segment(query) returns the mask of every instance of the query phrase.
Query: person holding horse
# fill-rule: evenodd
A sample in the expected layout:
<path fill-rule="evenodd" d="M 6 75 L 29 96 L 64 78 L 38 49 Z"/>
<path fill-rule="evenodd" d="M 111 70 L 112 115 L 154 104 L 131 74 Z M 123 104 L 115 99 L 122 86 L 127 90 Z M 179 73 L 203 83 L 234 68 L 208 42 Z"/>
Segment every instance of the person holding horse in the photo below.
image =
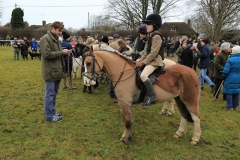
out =
<path fill-rule="evenodd" d="M 136 38 L 133 49 L 133 53 L 132 56 L 133 60 L 138 60 L 136 59 L 141 58 L 142 55 L 146 52 L 147 46 L 147 29 L 145 24 L 143 25 L 141 25 L 138 29 L 139 36 Z"/>
<path fill-rule="evenodd" d="M 145 66 L 140 76 L 140 77 L 143 82 L 147 92 L 147 96 L 146 100 L 142 102 L 142 105 L 149 105 L 155 103 L 157 99 L 155 93 L 153 89 L 152 83 L 149 78 L 148 78 L 150 74 L 154 72 L 154 70 L 158 68 L 159 67 L 163 66 L 163 55 L 160 55 L 162 49 L 164 49 L 162 46 L 163 39 L 162 38 L 158 31 L 162 24 L 161 16 L 158 14 L 149 14 L 146 19 L 142 21 L 142 22 L 146 24 L 147 32 L 149 35 L 148 46 L 146 51 L 142 57 L 136 62 L 136 68 Z"/>
<path fill-rule="evenodd" d="M 66 68 L 66 72 L 69 79 L 70 85 L 72 82 L 72 73 L 71 75 L 72 71 L 73 62 L 72 60 L 73 56 L 72 55 L 74 54 L 69 54 L 71 55 L 66 55 L 62 56 L 64 57 L 64 60 Z M 72 51 L 73 53 L 73 48 L 70 42 L 70 38 L 71 39 L 69 34 L 64 31 L 62 32 L 63 38 L 63 39 L 61 43 L 62 50 L 63 49 L 67 49 Z M 66 77 L 64 77 L 63 80 L 64 84 L 63 89 L 69 88 L 68 86 L 67 88 L 66 81 Z M 76 87 L 72 87 L 72 89 L 76 89 Z"/>
<path fill-rule="evenodd" d="M 61 49 L 60 42 L 58 39 L 61 35 L 64 28 L 64 26 L 62 22 L 55 21 L 51 26 L 51 30 L 46 33 L 42 38 L 40 42 L 42 66 L 42 73 L 45 84 L 46 89 L 45 90 L 45 96 L 44 100 L 45 114 L 47 121 L 55 122 L 59 122 L 62 121 L 63 114 L 56 112 L 55 106 L 56 104 L 56 97 L 58 93 L 60 82 L 63 77 L 65 77 L 66 73 L 64 59 L 63 60 L 63 55 L 69 55 L 73 52 L 72 51 L 67 49 Z"/>

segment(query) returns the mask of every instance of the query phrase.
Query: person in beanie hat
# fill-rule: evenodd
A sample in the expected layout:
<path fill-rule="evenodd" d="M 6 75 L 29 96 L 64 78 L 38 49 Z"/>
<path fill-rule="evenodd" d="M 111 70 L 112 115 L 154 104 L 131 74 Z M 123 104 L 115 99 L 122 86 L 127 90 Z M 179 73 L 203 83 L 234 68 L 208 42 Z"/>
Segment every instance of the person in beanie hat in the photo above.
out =
<path fill-rule="evenodd" d="M 70 35 L 64 31 L 62 33 L 64 41 L 65 40 L 66 40 L 70 38 Z"/>
<path fill-rule="evenodd" d="M 153 13 L 147 16 L 146 20 L 141 21 L 146 24 L 147 33 L 149 34 L 148 45 L 146 51 L 141 58 L 137 60 L 135 68 L 143 67 L 145 66 L 140 76 L 140 77 L 143 82 L 147 92 L 146 94 L 147 96 L 146 100 L 142 102 L 143 107 L 144 106 L 149 105 L 155 103 L 157 99 L 151 82 L 149 78 L 147 77 L 156 69 L 163 66 L 163 54 L 161 57 L 160 54 L 163 48 L 163 41 L 162 37 L 158 31 L 162 24 L 161 16 L 158 14 Z"/>
<path fill-rule="evenodd" d="M 101 42 L 108 44 L 109 39 L 108 38 L 107 36 L 103 36 Z"/>
<path fill-rule="evenodd" d="M 240 83 L 240 76 L 239 72 L 240 64 L 240 46 L 236 46 L 232 48 L 232 50 L 231 57 L 228 59 L 224 67 L 222 74 L 223 80 L 224 80 L 223 91 L 226 95 L 226 99 L 227 103 L 226 105 L 226 109 L 229 110 L 237 109 L 237 108 L 239 104 Z"/>
<path fill-rule="evenodd" d="M 146 52 L 147 46 L 147 29 L 145 24 L 143 25 L 141 25 L 138 29 L 139 36 L 136 38 L 133 48 L 133 52 L 132 56 L 133 60 L 137 60 L 139 58 Z"/>
<path fill-rule="evenodd" d="M 212 92 L 214 92 L 215 86 L 215 85 L 207 75 L 207 70 L 209 66 L 210 68 L 211 60 L 211 50 L 208 44 L 210 42 L 206 39 L 202 39 L 204 40 L 201 40 L 201 45 L 202 47 L 200 53 L 197 47 L 195 46 L 194 45 L 194 50 L 195 48 L 197 53 L 198 52 L 196 55 L 196 58 L 200 58 L 199 66 L 200 72 L 200 76 L 199 74 L 201 86 L 202 91 L 204 88 L 204 81 L 206 81 L 210 86 L 212 90 Z"/>
<path fill-rule="evenodd" d="M 64 60 L 66 68 L 66 73 L 68 74 L 66 74 L 71 82 L 72 82 L 72 74 L 71 76 L 72 70 L 72 64 L 73 66 L 72 57 L 73 57 L 71 53 L 70 55 L 67 56 L 67 55 L 64 56 Z M 64 31 L 62 32 L 63 38 L 63 39 L 61 43 L 62 50 L 63 49 L 67 49 L 72 51 L 73 52 L 72 48 L 73 50 L 73 48 L 70 42 L 70 35 Z M 70 88 L 67 85 L 66 81 L 66 77 L 64 77 L 63 80 L 63 89 Z M 76 87 L 71 87 L 74 89 L 76 89 Z"/>

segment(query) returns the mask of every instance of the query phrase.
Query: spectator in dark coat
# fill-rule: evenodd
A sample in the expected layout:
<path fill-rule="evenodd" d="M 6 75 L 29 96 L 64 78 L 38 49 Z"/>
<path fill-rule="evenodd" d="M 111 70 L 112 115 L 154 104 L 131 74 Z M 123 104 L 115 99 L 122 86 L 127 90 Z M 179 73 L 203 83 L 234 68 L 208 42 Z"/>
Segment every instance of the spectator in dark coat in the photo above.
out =
<path fill-rule="evenodd" d="M 21 48 L 21 54 L 24 61 L 25 59 L 28 60 L 28 47 L 26 43 L 24 42 L 26 41 L 21 41 L 20 47 L 21 45 L 20 50 Z"/>
<path fill-rule="evenodd" d="M 190 45 L 186 45 L 186 43 L 184 43 L 182 47 L 184 48 L 181 55 L 181 64 L 189 67 L 192 68 L 193 58 L 193 53 L 190 47 L 191 47 Z"/>
<path fill-rule="evenodd" d="M 212 89 L 212 93 L 214 91 L 215 85 L 207 75 L 207 73 L 206 75 L 207 69 L 210 65 L 210 60 L 211 54 L 210 47 L 208 45 L 209 41 L 207 39 L 203 39 L 202 41 L 201 39 L 201 45 L 202 47 L 200 51 L 196 56 L 198 58 L 200 58 L 199 66 L 200 70 L 200 76 L 199 74 L 201 86 L 202 91 L 204 88 L 204 80 L 209 84 Z M 198 50 L 196 46 L 195 48 L 198 53 Z"/>

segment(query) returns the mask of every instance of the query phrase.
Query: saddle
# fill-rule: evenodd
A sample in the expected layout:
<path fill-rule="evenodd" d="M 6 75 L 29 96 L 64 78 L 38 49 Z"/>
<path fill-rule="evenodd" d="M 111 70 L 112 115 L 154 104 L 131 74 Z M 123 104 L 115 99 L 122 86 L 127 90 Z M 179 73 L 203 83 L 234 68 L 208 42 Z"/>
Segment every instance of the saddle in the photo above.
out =
<path fill-rule="evenodd" d="M 142 68 L 138 69 L 136 75 L 136 84 L 137 86 L 141 91 L 138 102 L 142 102 L 143 101 L 146 94 L 146 89 L 143 82 L 142 81 L 140 77 L 141 74 L 144 68 L 143 66 Z M 165 64 L 163 64 L 163 66 L 158 67 L 153 73 L 149 75 L 149 78 L 152 83 L 152 85 L 155 84 L 156 81 L 160 81 L 161 80 L 157 79 L 158 76 L 162 74 L 165 74 L 166 73 Z"/>

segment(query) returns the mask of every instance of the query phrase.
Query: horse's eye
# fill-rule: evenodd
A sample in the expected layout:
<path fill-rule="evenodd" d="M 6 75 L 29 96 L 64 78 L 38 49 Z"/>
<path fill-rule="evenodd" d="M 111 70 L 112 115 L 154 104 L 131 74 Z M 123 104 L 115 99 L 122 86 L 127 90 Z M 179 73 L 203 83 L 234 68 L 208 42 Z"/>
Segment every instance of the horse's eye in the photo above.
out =
<path fill-rule="evenodd" d="M 86 65 L 89 66 L 91 65 L 91 62 L 87 62 Z"/>

